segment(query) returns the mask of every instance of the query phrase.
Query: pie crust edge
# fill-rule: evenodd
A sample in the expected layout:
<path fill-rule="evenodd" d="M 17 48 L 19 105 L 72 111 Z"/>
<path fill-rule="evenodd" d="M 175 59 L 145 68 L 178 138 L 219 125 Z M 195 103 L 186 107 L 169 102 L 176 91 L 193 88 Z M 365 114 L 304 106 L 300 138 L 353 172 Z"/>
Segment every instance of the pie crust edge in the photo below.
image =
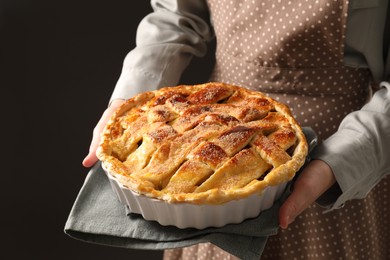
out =
<path fill-rule="evenodd" d="M 104 168 L 108 173 L 116 178 L 121 185 L 143 195 L 169 202 L 184 202 L 196 204 L 221 204 L 231 200 L 235 200 L 242 199 L 256 193 L 261 195 L 268 186 L 276 186 L 290 181 L 304 164 L 308 151 L 308 145 L 304 134 L 301 128 L 297 122 L 293 117 L 290 110 L 287 106 L 276 101 L 260 92 L 255 92 L 256 95 L 266 99 L 273 104 L 276 110 L 282 114 L 289 120 L 289 124 L 293 129 L 297 138 L 297 144 L 290 160 L 285 163 L 278 166 L 271 171 L 260 181 L 255 181 L 245 187 L 241 188 L 227 190 L 213 189 L 197 193 L 181 193 L 171 194 L 163 193 L 148 182 L 134 177 L 128 173 L 128 169 L 116 158 L 112 156 L 111 137 L 111 132 L 117 119 L 129 110 L 140 105 L 154 97 L 169 91 L 190 92 L 203 89 L 209 86 L 219 86 L 233 88 L 245 92 L 249 95 L 253 95 L 254 91 L 228 84 L 216 82 L 194 85 L 183 85 L 172 87 L 166 87 L 158 90 L 141 93 L 129 99 L 116 110 L 110 119 L 101 135 L 101 142 L 97 151 L 98 158 L 102 161 Z"/>

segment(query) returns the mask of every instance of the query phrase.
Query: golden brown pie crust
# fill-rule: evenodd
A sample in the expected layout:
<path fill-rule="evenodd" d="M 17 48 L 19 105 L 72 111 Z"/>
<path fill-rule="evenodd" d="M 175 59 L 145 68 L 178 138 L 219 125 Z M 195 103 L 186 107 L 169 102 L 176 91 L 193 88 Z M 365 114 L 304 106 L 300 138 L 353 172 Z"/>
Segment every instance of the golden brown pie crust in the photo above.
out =
<path fill-rule="evenodd" d="M 279 185 L 291 180 L 304 163 L 308 150 L 307 142 L 301 128 L 293 117 L 288 107 L 268 97 L 262 93 L 223 83 L 212 82 L 204 84 L 167 87 L 154 91 L 142 93 L 126 101 L 112 116 L 101 136 L 101 141 L 97 154 L 107 171 L 115 177 L 124 186 L 140 194 L 170 202 L 186 202 L 198 204 L 221 204 L 231 200 L 244 198 L 253 194 L 261 194 L 266 187 Z"/>

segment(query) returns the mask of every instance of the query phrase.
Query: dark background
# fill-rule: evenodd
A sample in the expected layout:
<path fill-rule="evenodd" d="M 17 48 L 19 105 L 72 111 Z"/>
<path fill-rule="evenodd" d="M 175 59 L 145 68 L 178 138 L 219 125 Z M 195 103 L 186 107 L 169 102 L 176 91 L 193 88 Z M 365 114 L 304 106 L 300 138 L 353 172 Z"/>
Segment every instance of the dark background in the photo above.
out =
<path fill-rule="evenodd" d="M 75 240 L 64 234 L 63 229 L 73 203 L 88 171 L 80 164 L 88 150 L 93 128 L 104 110 L 120 73 L 124 57 L 135 45 L 134 39 L 138 23 L 142 17 L 151 11 L 149 0 L 137 1 L 115 0 L 110 1 L 74 0 L 63 1 L 57 0 L 0 0 L 0 73 L 1 103 L 1 144 L 2 186 L 0 190 L 1 206 L 1 234 L 3 242 L 0 251 L 0 259 L 21 259 L 25 257 L 32 259 L 127 259 L 135 258 L 160 259 L 163 252 L 123 249 L 91 244 Z M 202 63 L 201 59 L 195 59 L 193 64 L 187 70 L 180 83 L 199 83 L 205 81 L 212 62 Z"/>

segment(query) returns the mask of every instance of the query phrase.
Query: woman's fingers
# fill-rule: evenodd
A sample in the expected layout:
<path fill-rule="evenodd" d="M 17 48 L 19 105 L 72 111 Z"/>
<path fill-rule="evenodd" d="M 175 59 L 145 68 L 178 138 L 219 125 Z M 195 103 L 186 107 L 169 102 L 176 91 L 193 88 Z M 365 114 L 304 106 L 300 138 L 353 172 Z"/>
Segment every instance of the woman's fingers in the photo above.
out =
<path fill-rule="evenodd" d="M 124 103 L 124 100 L 114 100 L 111 104 L 104 112 L 102 116 L 93 131 L 92 141 L 91 142 L 88 154 L 87 155 L 82 162 L 83 166 L 86 167 L 90 167 L 94 165 L 98 160 L 97 156 L 96 155 L 96 151 L 99 145 L 100 141 L 100 135 L 109 120 L 111 116 L 119 106 L 123 103 Z"/>
<path fill-rule="evenodd" d="M 320 160 L 314 160 L 307 165 L 295 182 L 293 188 L 291 195 L 284 201 L 279 211 L 279 226 L 284 229 L 295 220 L 296 217 L 300 214 L 314 202 L 327 190 L 334 184 L 336 180 L 330 167 L 324 162 Z"/>

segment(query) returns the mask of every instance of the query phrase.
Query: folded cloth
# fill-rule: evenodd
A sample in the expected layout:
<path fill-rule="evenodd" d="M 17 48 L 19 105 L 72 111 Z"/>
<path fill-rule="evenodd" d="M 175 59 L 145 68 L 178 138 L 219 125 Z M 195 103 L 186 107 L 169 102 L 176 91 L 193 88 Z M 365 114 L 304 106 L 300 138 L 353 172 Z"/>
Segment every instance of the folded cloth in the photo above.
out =
<path fill-rule="evenodd" d="M 64 230 L 70 237 L 87 242 L 110 246 L 137 249 L 158 250 L 185 247 L 204 242 L 209 242 L 242 259 L 259 259 L 264 249 L 268 236 L 278 233 L 278 213 L 281 203 L 291 193 L 288 187 L 282 196 L 271 208 L 260 213 L 258 217 L 246 220 L 239 224 L 231 224 L 218 228 L 208 228 L 200 230 L 192 228 L 182 229 L 171 226 L 163 226 L 156 222 L 144 220 L 141 215 L 129 213 L 119 201 L 111 187 L 108 178 L 98 162 L 89 172 L 72 208 L 66 223 Z M 310 136 L 312 139 L 312 132 L 308 132 Z"/>

